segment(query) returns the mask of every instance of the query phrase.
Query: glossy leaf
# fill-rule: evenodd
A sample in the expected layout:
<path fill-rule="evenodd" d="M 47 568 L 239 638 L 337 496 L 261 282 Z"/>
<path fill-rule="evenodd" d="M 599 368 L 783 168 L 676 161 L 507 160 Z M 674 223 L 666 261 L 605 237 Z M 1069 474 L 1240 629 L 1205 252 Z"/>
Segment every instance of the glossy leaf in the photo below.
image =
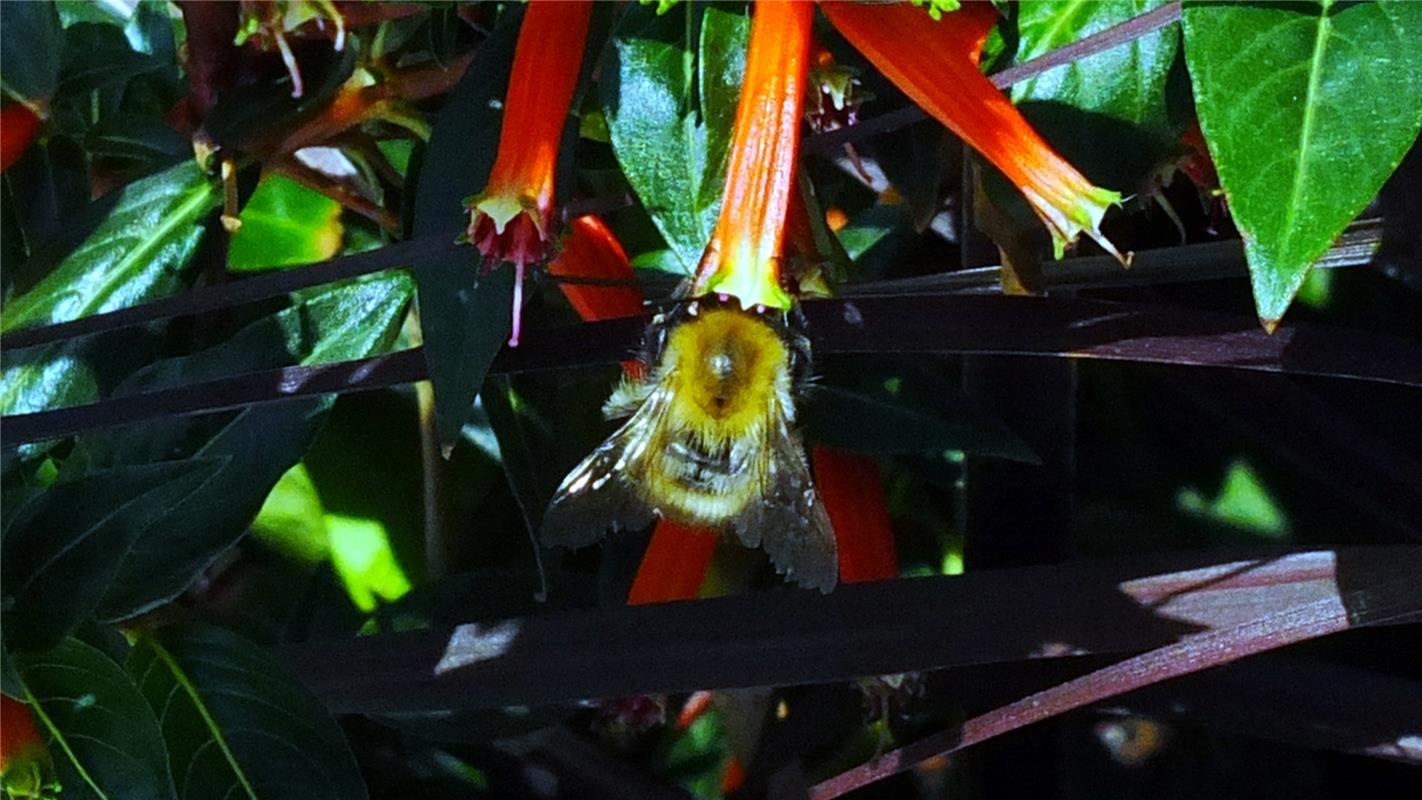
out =
<path fill-rule="evenodd" d="M 695 11 L 687 3 L 660 18 L 650 8 L 631 8 L 613 37 L 613 44 L 602 66 L 602 105 L 614 150 L 628 180 L 679 262 L 684 275 L 694 272 L 718 216 L 732 121 L 735 114 L 749 33 L 749 21 L 744 15 L 719 8 L 706 8 L 701 19 L 699 42 L 687 39 L 684 15 Z"/>
<path fill-rule="evenodd" d="M 1014 102 L 1045 101 L 1067 104 L 1079 110 L 1107 116 L 1139 127 L 1146 133 L 1163 136 L 1174 126 L 1167 113 L 1166 92 L 1167 80 L 1179 50 L 1179 29 L 1172 25 L 1102 52 L 1047 71 L 1013 86 L 1012 95 Z M 1015 61 L 1024 62 L 1163 6 L 1171 0 L 1072 0 L 1068 2 L 1038 2 L 1021 4 L 1017 19 L 1018 43 Z"/>
<path fill-rule="evenodd" d="M 360 800 L 368 794 L 342 732 L 317 700 L 259 647 L 225 630 L 207 626 L 189 626 L 141 635 L 126 666 L 155 710 L 176 778 L 177 796 L 182 799 L 229 798 L 299 798 L 303 800 Z"/>
<path fill-rule="evenodd" d="M 201 219 L 221 201 L 212 182 L 191 160 L 125 187 L 112 211 L 87 240 L 25 294 L 13 299 L 0 314 L 0 333 L 28 326 L 56 323 L 126 307 L 178 289 L 178 274 L 202 238 Z"/>
<path fill-rule="evenodd" d="M 154 712 L 124 670 L 100 650 L 71 638 L 45 653 L 32 654 L 15 653 L 13 658 L 27 697 L 44 713 L 36 715 L 49 743 L 65 800 L 172 800 L 175 795 L 164 744 Z"/>
<path fill-rule="evenodd" d="M 0 313 L 0 331 L 61 322 L 129 306 L 175 292 L 182 285 L 179 276 L 203 237 L 202 218 L 221 201 L 210 180 L 189 160 L 122 189 L 113 208 L 88 238 L 28 291 L 8 302 Z M 0 410 L 7 415 L 97 400 L 102 363 L 97 363 L 91 344 L 82 340 L 5 354 L 4 370 L 0 375 Z"/>
<path fill-rule="evenodd" d="M 340 221 L 341 207 L 339 203 L 284 176 L 272 175 L 264 179 L 241 212 L 242 227 L 232 236 L 228 254 L 228 269 L 235 272 L 250 272 L 290 265 L 317 262 L 333 257 L 341 248 L 343 227 Z"/>
<path fill-rule="evenodd" d="M 513 288 L 513 270 L 498 268 L 483 276 L 478 252 L 471 247 L 453 255 L 422 261 L 415 266 L 425 358 L 434 388 L 438 434 L 442 443 L 450 448 L 457 439 L 495 354 L 502 348 L 513 321 L 509 299 Z M 413 235 L 457 237 L 468 223 L 463 199 L 486 182 L 497 150 L 501 119 L 498 107 L 505 91 L 518 28 L 516 15 L 508 15 L 480 50 L 447 102 L 433 128 L 414 196 Z"/>
<path fill-rule="evenodd" d="M 139 613 L 176 596 L 207 566 L 241 537 L 278 479 L 302 457 L 334 398 L 321 398 L 247 408 L 232 418 L 201 418 L 180 424 L 161 423 L 132 427 L 87 443 L 99 463 L 142 463 L 174 452 L 204 459 L 226 459 L 225 466 L 188 499 L 139 534 L 98 609 L 102 619 L 118 619 Z M 121 391 L 132 392 L 291 363 L 316 364 L 364 357 L 390 348 L 398 334 L 412 289 L 407 275 L 390 273 L 320 290 L 298 305 L 249 326 L 223 345 L 186 357 L 156 363 L 134 375 Z"/>
<path fill-rule="evenodd" d="M 1282 316 L 1314 263 L 1374 196 L 1417 138 L 1422 114 L 1422 3 L 1333 3 L 1245 4 L 1204 2 L 1187 4 L 1183 18 L 1186 52 L 1200 122 L 1234 218 L 1243 235 L 1258 315 L 1271 328 Z"/>
<path fill-rule="evenodd" d="M 130 546 L 146 527 L 171 512 L 222 467 L 221 461 L 204 459 L 125 466 L 93 472 L 78 479 L 57 483 L 14 512 L 15 518 L 5 531 L 0 567 L 3 577 L 6 634 L 11 645 L 22 649 L 43 649 L 56 645 L 96 608 Z"/>

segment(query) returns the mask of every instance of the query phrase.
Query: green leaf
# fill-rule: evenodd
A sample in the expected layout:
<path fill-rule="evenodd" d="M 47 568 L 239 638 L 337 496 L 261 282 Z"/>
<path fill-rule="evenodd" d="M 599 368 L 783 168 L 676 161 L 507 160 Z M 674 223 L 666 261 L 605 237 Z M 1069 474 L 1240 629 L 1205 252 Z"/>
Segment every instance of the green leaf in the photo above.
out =
<path fill-rule="evenodd" d="M 1179 30 L 1172 25 L 1121 45 L 1053 69 L 1012 86 L 1013 102 L 1053 101 L 1134 124 L 1163 137 L 1174 127 L 1167 113 L 1166 92 L 1167 80 L 1179 50 Z M 1021 4 L 1017 19 L 1018 41 L 1016 61 L 1024 62 L 1158 8 L 1172 0 L 1068 0 L 1064 2 L 1037 2 Z"/>
<path fill-rule="evenodd" d="M 97 464 L 143 463 L 177 454 L 206 459 L 226 459 L 225 466 L 181 504 L 139 534 L 97 610 L 102 619 L 122 619 L 176 597 L 202 571 L 241 537 L 278 479 L 301 458 L 334 399 L 327 397 L 247 408 L 232 418 L 214 417 L 151 423 L 88 439 L 83 444 Z M 179 385 L 297 361 L 308 365 L 363 357 L 388 349 L 397 338 L 411 292 L 409 277 L 401 273 L 386 273 L 318 290 L 298 305 L 250 325 L 226 343 L 189 356 L 156 363 L 133 375 L 119 393 Z"/>
<path fill-rule="evenodd" d="M 638 197 L 681 264 L 683 274 L 693 274 L 717 220 L 724 181 L 728 146 L 743 73 L 749 28 L 747 16 L 720 8 L 707 8 L 702 16 L 699 42 L 693 45 L 686 16 L 697 11 L 684 3 L 662 17 L 645 7 L 629 8 L 602 67 L 602 104 L 615 154 Z"/>
<path fill-rule="evenodd" d="M 282 475 L 265 500 L 250 528 L 254 536 L 283 554 L 298 561 L 311 564 L 323 562 L 330 557 L 329 539 L 323 517 L 324 507 L 306 465 L 299 463 Z"/>
<path fill-rule="evenodd" d="M 64 31 L 64 46 L 57 95 L 81 102 L 90 92 L 112 86 L 118 86 L 139 75 L 164 68 L 165 64 L 161 59 L 134 51 L 123 30 L 111 24 L 99 23 L 77 23 Z"/>
<path fill-rule="evenodd" d="M 372 612 L 382 603 L 391 603 L 405 595 L 411 588 L 410 582 L 396 557 L 386 525 L 380 519 L 326 513 L 322 521 L 328 533 L 332 564 L 354 605 L 363 612 Z"/>
<path fill-rule="evenodd" d="M 425 358 L 435 394 L 437 428 L 441 442 L 448 448 L 457 440 L 490 364 L 508 336 L 512 321 L 513 270 L 502 268 L 481 276 L 482 264 L 473 247 L 453 255 L 422 261 L 415 266 Z M 498 101 L 504 96 L 517 35 L 519 14 L 508 14 L 481 48 L 440 114 L 423 159 L 414 199 L 413 235 L 418 236 L 448 236 L 452 241 L 469 223 L 462 199 L 485 184 L 497 151 L 501 120 Z"/>
<path fill-rule="evenodd" d="M 117 572 L 126 552 L 145 527 L 169 513 L 216 473 L 223 464 L 214 460 L 196 460 L 124 466 L 90 473 L 76 480 L 58 482 L 20 508 L 5 532 L 0 570 L 3 575 L 6 636 L 13 646 L 24 649 L 43 649 L 54 646 L 94 610 Z"/>
<path fill-rule="evenodd" d="M 286 177 L 273 174 L 264 179 L 240 214 L 242 226 L 232 237 L 228 254 L 228 269 L 235 272 L 251 272 L 289 265 L 316 262 L 333 257 L 341 248 L 343 227 L 340 221 L 341 207 L 339 203 Z"/>
<path fill-rule="evenodd" d="M 343 734 L 317 699 L 281 668 L 272 657 L 253 644 L 220 628 L 194 625 L 141 635 L 125 666 L 152 707 L 159 710 L 159 724 L 178 783 L 178 797 L 195 800 L 210 798 L 300 798 L 304 800 L 362 800 L 368 794 Z"/>
<path fill-rule="evenodd" d="M 51 98 L 58 79 L 62 36 L 59 18 L 52 3 L 34 2 L 0 2 L 0 87 L 8 97 L 34 102 Z"/>
<path fill-rule="evenodd" d="M 97 124 L 86 132 L 84 143 L 91 156 L 124 159 L 147 165 L 163 165 L 191 155 L 191 143 L 158 118 L 134 113 L 115 112 L 106 116 Z"/>
<path fill-rule="evenodd" d="M 807 438 L 813 442 L 851 451 L 879 454 L 923 453 L 956 450 L 1028 463 L 1041 463 L 1031 448 L 996 419 L 971 407 L 967 400 L 940 389 L 935 401 L 940 406 L 951 405 L 951 415 L 941 416 L 924 411 L 921 404 L 907 402 L 882 392 L 863 392 L 823 385 L 811 385 L 801 417 Z"/>
<path fill-rule="evenodd" d="M 27 700 L 36 708 L 39 725 L 45 733 L 66 800 L 159 800 L 175 798 L 168 758 L 154 712 L 124 670 L 100 650 L 71 638 L 48 652 L 35 654 L 14 653 L 13 659 L 22 681 Z"/>
<path fill-rule="evenodd" d="M 1332 3 L 1257 4 L 1186 3 L 1183 20 L 1187 59 L 1200 121 L 1234 218 L 1244 237 L 1258 316 L 1270 328 L 1281 318 L 1312 265 L 1379 190 L 1414 142 L 1422 125 L 1422 3 Z"/>
<path fill-rule="evenodd" d="M 181 286 L 179 275 L 202 239 L 201 219 L 221 201 L 210 179 L 189 161 L 121 189 L 114 208 L 91 235 L 27 292 L 11 300 L 0 313 L 0 333 L 31 326 L 57 323 L 130 306 L 174 292 Z M 10 415 L 98 399 L 92 352 L 83 342 L 57 344 L 6 355 L 4 371 L 0 375 L 0 411 Z"/>

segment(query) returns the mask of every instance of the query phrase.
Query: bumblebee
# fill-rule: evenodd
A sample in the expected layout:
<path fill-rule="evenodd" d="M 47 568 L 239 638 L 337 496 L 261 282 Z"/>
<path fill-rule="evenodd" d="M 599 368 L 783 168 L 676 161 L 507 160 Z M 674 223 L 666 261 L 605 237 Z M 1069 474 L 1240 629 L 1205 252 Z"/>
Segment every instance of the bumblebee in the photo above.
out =
<path fill-rule="evenodd" d="M 699 298 L 654 319 L 644 338 L 643 377 L 625 377 L 603 408 L 608 419 L 628 417 L 623 426 L 567 475 L 555 494 L 542 524 L 541 538 L 547 546 L 583 547 L 599 540 L 610 529 L 641 529 L 658 517 L 729 533 L 747 547 L 763 547 L 779 572 L 803 586 L 830 591 L 837 579 L 837 553 L 831 524 L 812 481 L 800 439 L 795 430 L 795 395 L 808 373 L 809 341 L 779 312 L 743 311 L 734 299 Z"/>

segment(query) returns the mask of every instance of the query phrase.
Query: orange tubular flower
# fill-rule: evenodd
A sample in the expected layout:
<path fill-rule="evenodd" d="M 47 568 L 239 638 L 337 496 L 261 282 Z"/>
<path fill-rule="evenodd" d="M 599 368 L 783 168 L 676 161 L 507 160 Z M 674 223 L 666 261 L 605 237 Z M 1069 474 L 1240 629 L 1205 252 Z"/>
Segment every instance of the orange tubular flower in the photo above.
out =
<path fill-rule="evenodd" d="M 509 346 L 517 346 L 521 327 L 522 287 L 526 266 L 547 259 L 554 235 L 554 178 L 560 142 L 577 82 L 592 8 L 589 2 L 566 3 L 532 2 L 527 6 L 519 35 L 503 112 L 499 150 L 486 188 L 465 203 L 472 210 L 468 236 L 483 255 L 489 268 L 507 260 L 515 265 L 514 320 Z"/>
<path fill-rule="evenodd" d="M 633 605 L 695 599 L 715 553 L 718 536 L 713 532 L 682 525 L 663 519 L 658 522 L 629 594 L 628 603 Z M 625 251 L 611 230 L 595 215 L 586 215 L 572 220 L 570 234 L 561 253 L 548 267 L 548 274 L 556 276 L 633 282 L 634 273 Z M 634 286 L 607 286 L 588 284 L 564 283 L 559 286 L 582 320 L 591 321 L 638 315 L 643 312 L 643 294 Z M 622 365 L 630 374 L 639 374 L 643 366 L 640 361 L 627 361 Z"/>
<path fill-rule="evenodd" d="M 50 797 L 57 789 L 52 778 L 53 766 L 42 736 L 36 726 L 33 712 L 27 705 L 4 695 L 0 695 L 0 785 L 6 797 L 25 798 Z"/>
<path fill-rule="evenodd" d="M 898 577 L 899 568 L 892 528 L 877 464 L 867 457 L 846 453 L 825 447 L 815 447 L 812 452 L 816 480 L 836 535 L 839 554 L 839 576 L 842 583 L 888 580 Z"/>
<path fill-rule="evenodd" d="M 592 321 L 639 315 L 643 312 L 643 295 L 635 285 L 634 273 L 625 251 L 613 232 L 595 214 L 575 218 L 570 225 L 571 231 L 558 257 L 548 265 L 548 274 L 557 277 L 598 279 L 604 281 L 626 281 L 628 286 L 614 286 L 565 282 L 560 285 L 562 292 L 583 320 Z"/>
<path fill-rule="evenodd" d="M 719 539 L 715 531 L 680 524 L 668 519 L 660 519 L 657 523 L 647 550 L 640 565 L 628 597 L 628 605 L 671 602 L 696 598 L 712 561 Z"/>
<path fill-rule="evenodd" d="M 694 280 L 692 296 L 719 293 L 736 297 L 744 309 L 759 306 L 788 310 L 792 300 L 781 284 L 779 266 L 786 211 L 796 187 L 795 178 L 808 64 L 813 7 L 809 2 L 757 2 L 755 10 L 742 91 L 735 120 L 721 214 Z"/>
<path fill-rule="evenodd" d="M 1121 256 L 1098 229 L 1107 208 L 1120 202 L 1120 194 L 1096 187 L 1056 153 L 978 69 L 978 55 L 997 14 L 987 2 L 972 2 L 934 22 L 926 13 L 907 4 L 867 5 L 845 2 L 828 2 L 820 6 L 837 30 L 907 96 L 985 156 L 1017 186 L 1052 233 L 1057 256 L 1083 231 L 1120 260 Z"/>

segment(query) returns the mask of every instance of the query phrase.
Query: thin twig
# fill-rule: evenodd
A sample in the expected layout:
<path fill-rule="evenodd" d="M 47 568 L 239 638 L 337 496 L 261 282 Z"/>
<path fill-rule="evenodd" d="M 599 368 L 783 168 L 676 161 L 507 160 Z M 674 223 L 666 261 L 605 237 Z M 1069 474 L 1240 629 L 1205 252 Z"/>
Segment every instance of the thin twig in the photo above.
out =
<path fill-rule="evenodd" d="M 423 518 L 425 553 L 425 580 L 434 581 L 443 577 L 447 568 L 446 522 L 443 510 L 443 492 L 446 462 L 442 455 L 436 423 L 434 392 L 430 380 L 421 380 L 414 383 L 421 449 Z M 413 346 L 419 347 L 424 345 L 417 304 L 412 304 L 404 325 L 405 336 Z"/>
<path fill-rule="evenodd" d="M 404 241 L 375 250 L 305 265 L 297 265 L 231 283 L 191 289 L 182 295 L 62 323 L 16 330 L 0 337 L 6 350 L 12 351 L 54 341 L 99 333 L 166 319 L 195 315 L 285 295 L 293 291 L 397 267 L 404 267 L 422 258 L 437 258 L 457 252 L 456 231 Z M 1114 258 L 1089 256 L 1067 259 L 1047 270 L 1048 285 L 1078 288 L 1100 288 L 1245 276 L 1242 242 L 1230 240 L 1136 252 L 1132 271 L 1121 270 Z M 844 286 L 845 297 L 893 297 L 920 294 L 998 291 L 1000 267 L 993 266 Z M 1336 268 L 1366 265 L 1381 244 L 1383 223 L 1375 218 L 1357 220 L 1320 260 L 1318 267 Z M 550 282 L 608 286 L 626 286 L 623 280 L 544 275 Z M 649 277 L 636 285 L 657 284 L 656 277 Z"/>
<path fill-rule="evenodd" d="M 829 800 L 903 771 L 928 758 L 947 755 L 1045 719 L 1138 689 L 1298 642 L 1347 630 L 1361 623 L 1379 624 L 1413 617 L 1422 612 L 1422 583 L 1406 579 L 1373 585 L 1338 598 L 1323 599 L 1279 611 L 1233 627 L 1213 630 L 1126 660 L 1050 688 L 967 721 L 961 727 L 930 736 L 816 785 L 809 795 L 815 800 Z"/>
<path fill-rule="evenodd" d="M 455 231 L 444 235 L 427 237 L 392 244 L 378 249 L 305 265 L 299 265 L 229 283 L 194 288 L 178 296 L 47 326 L 15 330 L 0 338 L 8 352 L 54 341 L 119 329 L 169 318 L 190 316 L 282 296 L 298 290 L 393 268 L 407 266 L 421 259 L 439 258 L 457 251 Z"/>
<path fill-rule="evenodd" d="M 1113 360 L 1342 378 L 1422 388 L 1422 349 L 1414 339 L 1308 324 L 1284 325 L 1270 336 L 1251 317 L 1206 313 L 1190 309 L 1067 298 L 909 295 L 806 302 L 804 309 L 816 353 L 895 353 L 1017 355 Z M 426 378 L 423 354 L 414 349 L 384 356 L 320 366 L 282 368 L 71 407 L 3 417 L 6 447 L 155 418 L 209 412 L 303 396 L 371 390 Z M 491 366 L 491 375 L 619 362 L 635 345 L 646 321 L 640 317 L 529 331 L 520 347 L 503 350 Z"/>

